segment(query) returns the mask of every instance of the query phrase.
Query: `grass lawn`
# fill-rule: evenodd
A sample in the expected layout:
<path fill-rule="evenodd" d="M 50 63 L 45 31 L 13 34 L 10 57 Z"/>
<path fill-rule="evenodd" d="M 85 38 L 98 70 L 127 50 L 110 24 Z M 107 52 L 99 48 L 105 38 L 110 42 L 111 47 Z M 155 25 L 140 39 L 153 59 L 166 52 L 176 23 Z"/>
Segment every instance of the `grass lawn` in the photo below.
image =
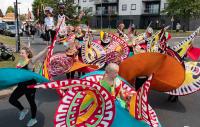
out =
<path fill-rule="evenodd" d="M 15 59 L 15 61 L 13 61 L 10 59 L 6 61 L 0 60 L 0 68 L 7 67 L 15 67 L 18 61 L 19 57 L 20 56 L 16 53 L 14 53 Z M 0 35 L 0 42 L 2 42 L 6 45 L 12 47 L 14 47 L 16 42 L 15 43 L 15 38 L 13 38 L 6 36 Z"/>
<path fill-rule="evenodd" d="M 7 45 L 13 45 L 13 47 L 16 43 L 15 38 L 7 36 L 1 35 L 0 36 L 0 42 L 2 42 Z"/>
<path fill-rule="evenodd" d="M 170 30 L 167 31 L 173 36 L 171 37 L 186 37 L 188 36 L 193 32 L 189 31 L 185 32 L 179 31 L 181 32 L 177 32 L 174 30 L 172 31 Z M 116 29 L 111 29 L 105 28 L 101 30 L 105 31 L 103 32 L 107 32 L 116 33 Z M 136 30 L 140 33 L 142 33 L 146 30 L 142 29 L 138 29 Z M 100 33 L 101 29 L 94 29 L 97 31 L 94 33 Z M 125 33 L 127 33 L 127 29 L 125 29 Z M 154 33 L 157 31 L 159 30 L 154 30 Z"/>
<path fill-rule="evenodd" d="M 11 57 L 10 59 L 6 61 L 2 60 L 0 60 L 0 68 L 3 68 L 8 67 L 8 68 L 12 67 L 16 67 L 17 63 L 19 59 L 19 55 L 15 53 L 14 52 L 15 60 L 16 61 L 12 61 Z"/>

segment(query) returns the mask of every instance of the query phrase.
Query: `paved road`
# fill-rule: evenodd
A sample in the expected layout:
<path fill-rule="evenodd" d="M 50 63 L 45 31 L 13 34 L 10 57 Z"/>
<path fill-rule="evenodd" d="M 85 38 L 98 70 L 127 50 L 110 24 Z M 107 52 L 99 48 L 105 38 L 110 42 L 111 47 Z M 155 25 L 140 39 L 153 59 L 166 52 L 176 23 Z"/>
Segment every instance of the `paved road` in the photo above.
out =
<path fill-rule="evenodd" d="M 197 92 L 197 93 L 190 95 L 182 97 L 179 97 L 179 101 L 180 102 L 176 103 L 167 102 L 168 95 L 161 93 L 153 91 L 151 91 L 149 97 L 149 101 L 152 106 L 155 110 L 163 127 L 182 127 L 186 126 L 195 127 L 199 127 L 200 125 L 200 119 L 199 121 L 200 115 L 200 93 Z M 37 113 L 38 124 L 34 127 L 53 127 L 53 119 L 55 111 L 60 99 L 56 92 L 52 90 L 38 90 L 37 93 L 36 100 L 38 107 L 38 115 Z M 29 115 L 25 120 L 21 121 L 18 120 L 18 114 L 17 110 L 8 103 L 8 98 L 2 98 L 4 99 L 0 99 L 0 127 L 25 127 L 26 123 L 30 117 L 30 113 Z M 43 42 L 37 38 L 36 40 L 37 42 L 38 43 L 34 42 L 31 44 L 32 49 L 33 47 L 36 53 L 43 49 L 46 45 L 41 43 L 43 43 Z M 25 104 L 25 107 L 29 107 L 26 99 L 24 97 L 19 100 L 24 104 Z M 195 39 L 195 45 L 200 46 L 198 43 L 200 43 L 200 38 L 196 38 L 198 39 Z M 172 39 L 171 42 L 175 42 L 183 39 L 177 38 L 176 39 Z M 56 45 L 56 50 L 58 51 L 61 47 L 62 46 Z M 66 76 L 62 76 L 61 78 L 58 79 L 62 79 Z M 25 37 L 23 41 L 26 41 Z"/>

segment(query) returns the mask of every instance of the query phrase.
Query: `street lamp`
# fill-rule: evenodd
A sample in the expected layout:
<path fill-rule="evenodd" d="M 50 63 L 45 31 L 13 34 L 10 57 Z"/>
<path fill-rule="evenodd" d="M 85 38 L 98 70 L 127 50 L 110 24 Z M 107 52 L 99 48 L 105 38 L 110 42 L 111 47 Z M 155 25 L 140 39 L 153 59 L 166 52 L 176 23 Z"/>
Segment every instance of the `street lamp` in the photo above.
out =
<path fill-rule="evenodd" d="M 103 39 L 103 36 L 104 32 L 102 30 L 102 25 L 103 19 L 102 18 L 103 10 L 102 6 L 103 0 L 101 0 L 101 25 L 100 38 Z"/>
<path fill-rule="evenodd" d="M 173 31 L 174 21 L 174 17 L 172 15 L 171 21 L 172 25 L 171 29 L 171 33 Z"/>
<path fill-rule="evenodd" d="M 18 10 L 18 4 L 22 4 L 17 2 L 19 1 L 16 0 L 16 2 L 14 2 L 15 11 L 15 15 L 16 27 L 16 52 L 19 52 L 20 50 L 20 42 L 19 29 L 19 23 Z"/>
<path fill-rule="evenodd" d="M 102 30 L 102 21 L 103 23 L 102 18 L 103 10 L 102 6 L 103 0 L 101 0 L 101 32 Z"/>

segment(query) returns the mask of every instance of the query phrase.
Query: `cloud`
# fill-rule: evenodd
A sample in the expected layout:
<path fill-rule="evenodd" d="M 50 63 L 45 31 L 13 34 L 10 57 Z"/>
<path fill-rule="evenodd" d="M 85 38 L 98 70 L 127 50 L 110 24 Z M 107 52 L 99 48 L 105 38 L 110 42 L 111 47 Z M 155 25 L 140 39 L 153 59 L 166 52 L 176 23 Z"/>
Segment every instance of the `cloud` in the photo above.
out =
<path fill-rule="evenodd" d="M 30 11 L 32 10 L 32 6 L 33 0 L 18 0 L 18 2 L 22 3 L 20 4 L 19 5 L 19 9 L 21 14 L 27 13 L 28 11 L 28 7 Z M 14 2 L 17 0 L 0 0 L 0 4 L 1 2 L 0 7 L 0 8 L 5 15 L 6 9 L 7 11 L 8 6 L 14 6 Z M 4 1 L 6 2 L 3 2 Z"/>

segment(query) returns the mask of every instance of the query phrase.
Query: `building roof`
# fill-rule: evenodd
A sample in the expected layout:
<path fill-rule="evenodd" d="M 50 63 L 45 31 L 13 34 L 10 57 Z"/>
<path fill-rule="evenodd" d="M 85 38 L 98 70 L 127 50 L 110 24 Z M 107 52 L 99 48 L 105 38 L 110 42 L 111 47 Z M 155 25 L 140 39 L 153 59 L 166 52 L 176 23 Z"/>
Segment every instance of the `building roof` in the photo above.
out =
<path fill-rule="evenodd" d="M 3 17 L 3 21 L 15 21 L 15 14 L 13 13 L 8 13 Z"/>

